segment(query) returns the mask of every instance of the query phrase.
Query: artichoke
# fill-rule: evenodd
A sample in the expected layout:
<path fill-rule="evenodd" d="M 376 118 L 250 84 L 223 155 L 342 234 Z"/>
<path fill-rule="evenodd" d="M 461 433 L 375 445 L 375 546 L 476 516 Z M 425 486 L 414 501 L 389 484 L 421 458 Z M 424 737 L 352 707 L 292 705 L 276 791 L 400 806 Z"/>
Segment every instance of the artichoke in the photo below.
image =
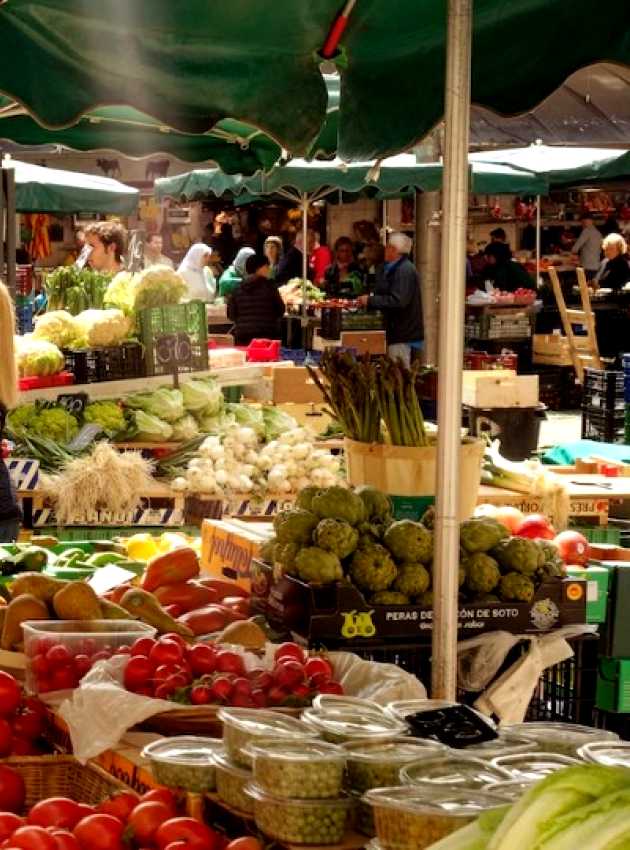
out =
<path fill-rule="evenodd" d="M 320 519 L 332 518 L 345 520 L 352 526 L 358 525 L 366 519 L 366 512 L 362 499 L 350 490 L 340 486 L 332 486 L 314 495 L 311 501 L 311 511 Z"/>
<path fill-rule="evenodd" d="M 434 598 L 434 593 L 432 590 L 428 590 L 418 597 L 417 602 L 420 606 L 426 608 L 430 608 L 433 606 Z"/>
<path fill-rule="evenodd" d="M 501 574 L 498 563 L 491 557 L 484 553 L 475 553 L 465 560 L 463 566 L 466 573 L 466 577 L 465 582 L 468 590 L 475 594 L 479 594 L 490 593 L 498 584 L 501 578 Z"/>
<path fill-rule="evenodd" d="M 409 597 L 403 593 L 395 591 L 385 591 L 381 591 L 373 595 L 371 599 L 371 604 L 382 605 L 406 605 L 412 603 Z"/>
<path fill-rule="evenodd" d="M 529 602 L 533 600 L 535 589 L 533 581 L 526 576 L 518 572 L 510 572 L 500 578 L 499 591 L 500 598 L 504 601 Z"/>
<path fill-rule="evenodd" d="M 369 522 L 382 523 L 390 521 L 392 516 L 392 504 L 390 498 L 385 494 L 371 486 L 366 485 L 360 487 L 355 490 L 356 495 L 360 497 L 363 502 L 366 513 L 366 517 Z"/>
<path fill-rule="evenodd" d="M 501 601 L 497 595 L 490 593 L 482 594 L 476 598 L 476 602 L 491 603 L 498 603 Z"/>
<path fill-rule="evenodd" d="M 261 545 L 259 553 L 261 560 L 269 564 L 274 564 L 276 549 L 278 542 L 276 538 L 272 537 Z"/>
<path fill-rule="evenodd" d="M 298 577 L 306 582 L 316 584 L 328 584 L 339 580 L 344 576 L 341 564 L 337 556 L 318 547 L 311 546 L 300 550 L 295 559 L 295 567 Z"/>
<path fill-rule="evenodd" d="M 344 520 L 328 518 L 320 521 L 315 530 L 313 537 L 316 546 L 336 554 L 338 558 L 343 559 L 349 556 L 356 550 L 359 538 L 358 531 Z"/>
<path fill-rule="evenodd" d="M 274 528 L 278 542 L 283 544 L 292 543 L 299 545 L 310 545 L 313 533 L 318 523 L 318 518 L 308 511 L 301 509 L 292 509 L 294 510 L 284 511 L 276 515 L 273 522 Z"/>
<path fill-rule="evenodd" d="M 391 524 L 385 533 L 383 540 L 384 544 L 396 559 L 403 562 L 421 563 L 425 564 L 430 563 L 433 555 L 433 535 L 422 524 L 411 520 L 400 520 Z"/>
<path fill-rule="evenodd" d="M 484 517 L 463 522 L 460 527 L 460 538 L 461 546 L 470 554 L 478 552 L 488 552 L 509 536 L 509 531 L 502 524 L 491 518 Z"/>
<path fill-rule="evenodd" d="M 492 550 L 491 555 L 497 560 L 503 571 L 514 571 L 527 576 L 534 576 L 538 568 L 544 564 L 544 553 L 537 543 L 533 540 L 525 538 L 513 537 L 502 541 Z"/>
<path fill-rule="evenodd" d="M 428 571 L 422 564 L 408 563 L 403 563 L 400 568 L 396 579 L 393 585 L 393 590 L 408 596 L 420 596 L 429 588 L 431 579 Z"/>
<path fill-rule="evenodd" d="M 398 570 L 389 552 L 382 546 L 378 544 L 371 544 L 362 549 L 357 549 L 352 557 L 349 571 L 352 579 L 361 590 L 376 592 L 388 589 L 397 577 Z"/>
<path fill-rule="evenodd" d="M 435 526 L 435 509 L 433 505 L 425 511 L 420 520 L 421 523 L 429 530 L 433 531 Z"/>
<path fill-rule="evenodd" d="M 274 552 L 274 563 L 278 564 L 282 569 L 285 572 L 293 571 L 297 555 L 300 550 L 299 544 L 291 543 L 282 544 L 277 543 Z"/>
<path fill-rule="evenodd" d="M 306 487 L 300 491 L 296 499 L 295 506 L 303 510 L 310 511 L 312 510 L 312 499 L 321 492 L 321 488 L 311 487 Z"/>

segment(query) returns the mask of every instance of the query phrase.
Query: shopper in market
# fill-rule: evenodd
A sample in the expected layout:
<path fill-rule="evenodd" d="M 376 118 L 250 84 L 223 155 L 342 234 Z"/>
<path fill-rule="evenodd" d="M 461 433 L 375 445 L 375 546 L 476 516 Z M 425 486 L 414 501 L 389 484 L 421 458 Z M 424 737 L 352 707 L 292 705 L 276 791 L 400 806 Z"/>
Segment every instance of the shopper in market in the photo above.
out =
<path fill-rule="evenodd" d="M 280 323 L 285 311 L 285 305 L 274 282 L 269 279 L 270 267 L 268 259 L 263 255 L 253 255 L 248 257 L 246 263 L 247 277 L 233 292 L 228 301 L 228 316 L 234 323 L 233 333 L 237 345 L 247 345 L 254 339 L 280 339 Z"/>
<path fill-rule="evenodd" d="M 483 272 L 485 280 L 490 281 L 495 289 L 507 292 L 513 292 L 518 289 L 535 289 L 536 285 L 534 279 L 519 262 L 513 259 L 509 248 L 506 244 L 499 242 L 491 242 L 484 250 L 487 265 Z"/>
<path fill-rule="evenodd" d="M 219 280 L 219 295 L 223 297 L 229 297 L 246 276 L 246 265 L 247 259 L 255 254 L 255 250 L 250 247 L 243 247 L 238 252 L 232 264 L 224 271 Z"/>
<path fill-rule="evenodd" d="M 412 352 L 422 350 L 424 335 L 419 273 L 409 258 L 413 245 L 411 238 L 400 232 L 390 234 L 385 251 L 385 263 L 376 280 L 374 295 L 361 295 L 358 300 L 360 304 L 369 308 L 379 310 L 383 313 L 389 357 L 400 359 L 407 366 L 411 365 Z"/>
<path fill-rule="evenodd" d="M 604 238 L 602 245 L 605 258 L 601 264 L 595 278 L 597 288 L 609 288 L 615 291 L 621 290 L 630 280 L 630 265 L 626 240 L 619 233 L 613 233 Z"/>
<path fill-rule="evenodd" d="M 115 274 L 123 269 L 123 259 L 126 248 L 127 236 L 127 231 L 120 223 L 104 221 L 89 225 L 85 231 L 85 240 L 90 249 L 88 261 L 89 266 L 98 271 Z"/>
<path fill-rule="evenodd" d="M 212 303 L 216 295 L 216 281 L 212 272 L 209 267 L 213 253 L 212 249 L 204 243 L 196 243 L 188 251 L 179 267 L 178 272 L 186 283 L 188 300 L 198 300 L 208 303 Z"/>
<path fill-rule="evenodd" d="M 319 236 L 316 232 L 314 235 L 314 246 L 309 257 L 309 267 L 312 274 L 312 279 L 315 284 L 320 287 L 323 285 L 326 272 L 328 268 L 332 265 L 333 259 L 332 253 L 327 245 L 321 244 Z"/>
<path fill-rule="evenodd" d="M 290 280 L 296 278 L 302 279 L 303 273 L 303 248 L 304 242 L 302 230 L 296 232 L 294 243 L 285 254 L 280 263 L 276 279 L 279 284 L 285 284 Z M 307 237 L 307 255 L 310 257 L 314 250 L 316 245 L 315 233 L 309 229 Z M 309 267 L 307 270 L 307 276 L 312 280 L 312 272 Z"/>
<path fill-rule="evenodd" d="M 354 258 L 353 244 L 351 239 L 346 236 L 341 236 L 336 241 L 334 246 L 335 254 L 335 260 L 326 270 L 322 287 L 329 298 L 354 298 L 364 291 L 364 276 L 361 268 Z"/>
<path fill-rule="evenodd" d="M 14 350 L 15 317 L 12 299 L 6 287 L 0 282 L 0 440 L 4 435 L 6 413 L 17 404 L 17 384 L 18 380 Z M 0 543 L 14 543 L 18 536 L 21 516 L 7 467 L 0 459 Z"/>
<path fill-rule="evenodd" d="M 153 233 L 148 235 L 144 244 L 144 269 L 148 268 L 152 266 L 160 265 L 167 266 L 173 270 L 174 264 L 170 258 L 163 254 L 163 239 L 161 234 L 157 233 Z"/>
<path fill-rule="evenodd" d="M 278 236 L 271 235 L 264 240 L 263 253 L 269 261 L 270 269 L 270 279 L 276 279 L 283 254 L 283 248 L 282 239 Z"/>
<path fill-rule="evenodd" d="M 597 273 L 599 269 L 601 261 L 602 235 L 600 231 L 595 227 L 593 219 L 590 215 L 585 215 L 582 219 L 582 230 L 578 238 L 572 248 L 572 252 L 579 257 L 580 264 L 584 269 L 588 280 L 591 280 Z"/>

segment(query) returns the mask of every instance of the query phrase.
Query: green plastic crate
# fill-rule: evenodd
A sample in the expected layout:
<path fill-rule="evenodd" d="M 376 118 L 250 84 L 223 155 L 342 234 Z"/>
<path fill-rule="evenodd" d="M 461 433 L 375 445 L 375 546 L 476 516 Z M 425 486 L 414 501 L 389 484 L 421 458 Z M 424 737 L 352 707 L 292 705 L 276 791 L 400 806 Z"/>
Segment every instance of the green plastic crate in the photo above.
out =
<path fill-rule="evenodd" d="M 571 530 L 575 530 L 579 532 L 591 543 L 598 543 L 605 544 L 620 545 L 620 538 L 621 534 L 620 529 L 612 526 L 577 526 L 571 525 Z"/>
<path fill-rule="evenodd" d="M 610 658 L 600 658 L 596 692 L 596 707 L 601 710 L 619 713 L 630 713 L 630 659 Z"/>
<path fill-rule="evenodd" d="M 243 392 L 243 386 L 227 386 L 222 388 L 224 399 L 226 403 L 240 403 L 242 398 Z"/>
<path fill-rule="evenodd" d="M 205 303 L 198 301 L 155 308 L 147 308 L 139 312 L 140 338 L 145 350 L 146 370 L 148 376 L 170 374 L 170 368 L 158 362 L 156 351 L 157 338 L 162 334 L 173 334 L 184 333 L 188 335 L 192 349 L 192 356 L 189 364 L 178 367 L 180 372 L 203 371 L 208 369 L 208 327 Z"/>
<path fill-rule="evenodd" d="M 567 571 L 568 575 L 587 580 L 587 588 L 586 621 L 590 624 L 600 624 L 606 621 L 607 615 L 608 599 L 611 576 L 609 569 L 599 565 L 591 565 L 586 569 L 575 566 L 568 566 Z"/>

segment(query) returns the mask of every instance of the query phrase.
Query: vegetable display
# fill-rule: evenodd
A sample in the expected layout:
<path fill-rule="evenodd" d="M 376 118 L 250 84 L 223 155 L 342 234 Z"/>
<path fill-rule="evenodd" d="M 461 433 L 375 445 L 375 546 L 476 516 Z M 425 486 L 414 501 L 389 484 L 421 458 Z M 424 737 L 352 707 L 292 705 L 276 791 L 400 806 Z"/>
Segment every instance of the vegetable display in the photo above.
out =
<path fill-rule="evenodd" d="M 56 374 L 63 370 L 65 363 L 65 358 L 57 346 L 50 342 L 36 338 L 32 335 L 15 336 L 15 356 L 18 373 L 20 377 L 44 377 Z"/>
<path fill-rule="evenodd" d="M 104 305 L 104 295 L 111 279 L 111 275 L 86 268 L 80 270 L 73 266 L 65 266 L 55 269 L 46 276 L 44 287 L 48 300 L 48 307 L 51 311 L 64 310 L 73 315 L 77 315 L 86 309 L 101 309 Z"/>

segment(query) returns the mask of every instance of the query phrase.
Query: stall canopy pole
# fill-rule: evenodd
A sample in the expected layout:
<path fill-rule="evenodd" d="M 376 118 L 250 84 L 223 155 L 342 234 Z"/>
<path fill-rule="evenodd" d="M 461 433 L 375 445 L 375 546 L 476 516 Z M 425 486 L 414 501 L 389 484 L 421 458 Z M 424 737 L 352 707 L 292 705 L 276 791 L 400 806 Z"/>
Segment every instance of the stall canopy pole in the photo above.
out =
<path fill-rule="evenodd" d="M 384 199 L 383 204 L 383 220 L 382 237 L 382 241 L 383 245 L 387 245 L 388 233 L 388 201 Z"/>
<path fill-rule="evenodd" d="M 472 18 L 473 0 L 449 0 L 446 57 L 444 167 L 443 176 L 443 225 L 441 259 L 441 318 L 439 334 L 439 372 L 434 591 L 432 672 L 432 698 L 452 700 L 456 697 L 456 684 L 459 542 L 459 510 L 461 422 L 461 382 L 462 378 L 466 240 L 468 201 L 468 154 L 470 115 L 470 81 Z"/>
<path fill-rule="evenodd" d="M 540 283 L 540 278 L 541 270 L 540 272 L 541 254 L 541 196 L 537 194 L 536 199 L 536 243 L 535 247 L 536 255 L 536 272 L 535 277 L 537 288 Z"/>
<path fill-rule="evenodd" d="M 308 268 L 309 259 L 308 252 L 308 220 L 309 198 L 308 193 L 303 193 L 301 197 L 302 211 L 302 236 L 303 240 L 302 261 L 302 313 L 303 321 L 306 321 L 307 313 L 307 290 Z"/>
<path fill-rule="evenodd" d="M 16 236 L 17 238 L 15 171 L 11 164 L 4 160 L 3 167 L 5 179 L 6 215 L 6 285 L 13 299 L 16 297 Z"/>

